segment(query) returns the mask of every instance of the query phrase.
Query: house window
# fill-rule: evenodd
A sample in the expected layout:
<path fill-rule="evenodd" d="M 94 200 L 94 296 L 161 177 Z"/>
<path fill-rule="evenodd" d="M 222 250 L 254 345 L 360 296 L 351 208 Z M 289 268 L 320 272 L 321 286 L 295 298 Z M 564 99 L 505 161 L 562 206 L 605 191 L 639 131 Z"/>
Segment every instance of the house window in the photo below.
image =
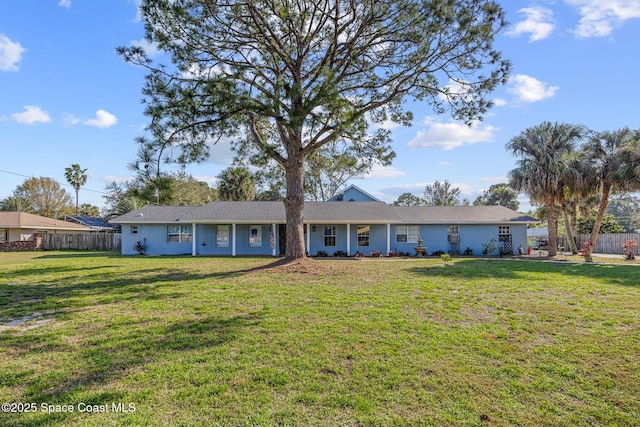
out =
<path fill-rule="evenodd" d="M 331 247 L 336 246 L 336 226 L 325 226 L 324 229 L 324 246 L 327 247 Z"/>
<path fill-rule="evenodd" d="M 396 243 L 417 243 L 420 232 L 420 227 L 416 225 L 396 225 Z"/>
<path fill-rule="evenodd" d="M 457 226 L 449 226 L 448 229 L 448 242 L 451 243 L 459 243 L 460 241 L 459 231 L 459 227 Z"/>
<path fill-rule="evenodd" d="M 217 226 L 216 235 L 216 246 L 219 247 L 229 247 L 229 225 L 219 225 Z"/>
<path fill-rule="evenodd" d="M 370 246 L 370 226 L 366 225 L 368 226 L 357 226 L 357 246 L 362 247 L 366 247 Z"/>
<path fill-rule="evenodd" d="M 9 230 L 5 229 L 0 229 L 0 244 L 1 244 L 5 243 L 8 239 L 7 232 Z"/>
<path fill-rule="evenodd" d="M 138 233 L 138 226 L 131 226 L 131 234 L 133 235 L 137 235 Z"/>
<path fill-rule="evenodd" d="M 174 225 L 172 226 L 168 226 L 168 242 L 175 243 L 184 243 L 192 241 L 192 225 Z"/>
<path fill-rule="evenodd" d="M 262 226 L 260 225 L 250 225 L 249 230 L 249 246 L 252 247 L 261 247 L 262 245 Z"/>

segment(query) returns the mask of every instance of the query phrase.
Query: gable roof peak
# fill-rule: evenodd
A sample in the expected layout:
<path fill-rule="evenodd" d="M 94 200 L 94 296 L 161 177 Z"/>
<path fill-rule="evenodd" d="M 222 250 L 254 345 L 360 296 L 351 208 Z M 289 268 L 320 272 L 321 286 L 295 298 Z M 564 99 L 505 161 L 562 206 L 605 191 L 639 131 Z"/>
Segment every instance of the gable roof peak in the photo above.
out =
<path fill-rule="evenodd" d="M 349 192 L 359 193 L 366 198 L 376 202 L 382 202 L 381 200 L 367 192 L 363 190 L 355 185 L 351 184 L 326 201 L 364 201 L 362 200 L 344 200 L 344 195 Z"/>

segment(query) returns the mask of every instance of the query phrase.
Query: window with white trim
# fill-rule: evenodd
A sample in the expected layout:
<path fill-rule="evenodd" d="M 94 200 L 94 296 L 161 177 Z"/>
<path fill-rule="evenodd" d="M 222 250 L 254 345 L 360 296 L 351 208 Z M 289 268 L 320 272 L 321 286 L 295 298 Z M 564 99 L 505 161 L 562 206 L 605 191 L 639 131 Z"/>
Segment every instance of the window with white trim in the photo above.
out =
<path fill-rule="evenodd" d="M 370 226 L 368 225 L 364 225 L 360 226 L 357 226 L 357 246 L 360 247 L 366 247 L 370 246 Z"/>
<path fill-rule="evenodd" d="M 261 247 L 262 245 L 262 226 L 260 225 L 250 225 L 249 230 L 249 246 L 252 247 Z"/>
<path fill-rule="evenodd" d="M 168 237 L 168 242 L 173 243 L 184 243 L 192 241 L 192 225 L 171 225 L 167 227 Z"/>
<path fill-rule="evenodd" d="M 331 247 L 336 246 L 336 226 L 324 226 L 324 246 L 327 247 Z"/>
<path fill-rule="evenodd" d="M 0 244 L 5 243 L 8 239 L 8 230 L 6 229 L 0 229 Z"/>
<path fill-rule="evenodd" d="M 131 226 L 131 234 L 133 235 L 137 235 L 138 233 L 138 226 Z"/>
<path fill-rule="evenodd" d="M 217 225 L 216 234 L 216 246 L 219 247 L 229 247 L 229 225 Z"/>
<path fill-rule="evenodd" d="M 397 225 L 395 229 L 396 237 L 396 243 L 417 243 L 418 239 L 420 235 L 420 226 L 416 225 Z"/>

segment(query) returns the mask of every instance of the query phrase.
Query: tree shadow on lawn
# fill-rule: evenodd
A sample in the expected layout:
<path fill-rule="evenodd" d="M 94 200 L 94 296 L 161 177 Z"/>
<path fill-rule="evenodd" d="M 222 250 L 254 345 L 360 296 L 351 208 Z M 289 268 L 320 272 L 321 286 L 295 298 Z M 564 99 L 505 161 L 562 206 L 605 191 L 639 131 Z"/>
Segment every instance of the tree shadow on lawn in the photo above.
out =
<path fill-rule="evenodd" d="M 184 375 L 194 378 L 199 378 L 198 370 L 203 370 L 202 375 L 212 366 L 203 363 L 205 355 L 209 350 L 223 345 L 236 339 L 247 330 L 259 324 L 263 316 L 263 312 L 250 312 L 227 317 L 206 316 L 193 320 L 156 322 L 150 326 L 147 321 L 132 322 L 117 329 L 93 334 L 85 333 L 81 344 L 60 343 L 48 346 L 33 346 L 34 335 L 14 335 L 1 340 L 8 353 L 48 354 L 47 358 L 57 361 L 64 357 L 67 361 L 57 365 L 51 363 L 50 370 L 34 374 L 32 369 L 27 368 L 22 372 L 0 374 L 0 382 L 9 387 L 18 382 L 25 390 L 22 396 L 14 396 L 16 401 L 37 403 L 38 407 L 43 403 L 62 405 L 76 404 L 81 402 L 93 405 L 107 404 L 111 410 L 111 402 L 130 402 L 133 395 L 126 396 L 125 392 L 104 391 L 103 387 L 128 377 L 128 382 L 139 384 L 139 388 L 133 387 L 134 393 L 145 394 L 158 384 L 142 383 L 166 380 L 162 371 L 164 364 L 169 364 L 169 377 L 177 375 L 172 369 L 184 370 Z M 9 424 L 39 426 L 61 424 L 77 415 L 67 413 L 43 414 L 10 414 Z M 134 402 L 139 409 L 144 402 Z M 43 341 L 47 336 L 41 331 Z M 0 413 L 0 424 L 4 423 Z M 168 378 L 167 383 L 175 379 Z M 176 368 L 172 363 L 178 363 Z"/>
<path fill-rule="evenodd" d="M 468 259 L 466 260 L 458 260 L 454 263 L 446 265 L 440 264 L 434 264 L 422 267 L 412 267 L 408 270 L 419 275 L 455 277 L 472 279 L 487 278 L 522 279 L 529 273 L 534 274 L 558 274 L 574 278 L 577 280 L 596 279 L 604 283 L 623 286 L 640 287 L 638 276 L 638 267 L 631 265 L 611 265 L 579 263 L 510 260 L 498 259 Z"/>
<path fill-rule="evenodd" d="M 99 257 L 104 258 L 120 258 L 121 256 L 120 251 L 90 251 L 92 250 L 82 251 L 71 250 L 67 251 L 63 250 L 61 251 L 55 251 L 55 253 L 49 253 L 46 251 L 42 251 L 47 255 L 42 255 L 35 257 L 38 259 L 52 259 L 75 258 L 95 258 Z"/>
<path fill-rule="evenodd" d="M 74 273 L 74 269 L 63 269 L 68 275 L 38 281 L 38 271 L 31 271 L 34 283 L 20 283 L 0 284 L 0 306 L 2 313 L 1 319 L 8 320 L 37 312 L 53 314 L 62 314 L 80 310 L 86 307 L 132 300 L 143 300 L 162 299 L 183 296 L 184 292 L 179 291 L 179 282 L 200 279 L 200 275 L 188 274 L 180 270 L 140 270 L 132 278 L 102 271 L 91 274 L 85 274 L 92 268 L 84 268 Z M 177 291 L 172 293 L 162 289 L 171 286 L 176 287 Z M 95 269 L 102 270 L 102 266 Z"/>

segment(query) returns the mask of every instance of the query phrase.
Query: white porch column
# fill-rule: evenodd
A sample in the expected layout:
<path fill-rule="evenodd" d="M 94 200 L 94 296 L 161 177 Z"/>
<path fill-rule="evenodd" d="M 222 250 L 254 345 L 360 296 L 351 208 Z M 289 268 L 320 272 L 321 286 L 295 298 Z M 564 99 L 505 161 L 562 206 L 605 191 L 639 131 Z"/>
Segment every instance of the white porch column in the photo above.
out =
<path fill-rule="evenodd" d="M 271 231 L 273 238 L 272 256 L 277 256 L 276 249 L 278 245 L 277 242 L 276 223 L 272 224 L 271 225 Z M 271 243 L 271 235 L 270 237 L 270 245 Z"/>
<path fill-rule="evenodd" d="M 389 223 L 387 223 L 387 254 L 388 256 L 390 252 L 391 238 L 391 224 Z"/>
<path fill-rule="evenodd" d="M 350 226 L 349 222 L 346 226 L 347 240 L 347 246 L 346 251 L 348 256 L 350 255 L 351 243 Z"/>
<path fill-rule="evenodd" d="M 197 247 L 196 240 L 197 240 L 196 229 L 196 224 L 194 223 L 192 223 L 192 256 L 196 256 L 197 255 L 196 251 Z"/>
<path fill-rule="evenodd" d="M 236 256 L 236 225 L 234 222 L 232 225 L 232 256 Z"/>
<path fill-rule="evenodd" d="M 306 252 L 310 254 L 310 250 L 311 232 L 311 226 L 308 222 L 306 225 L 307 236 L 306 243 Z"/>

